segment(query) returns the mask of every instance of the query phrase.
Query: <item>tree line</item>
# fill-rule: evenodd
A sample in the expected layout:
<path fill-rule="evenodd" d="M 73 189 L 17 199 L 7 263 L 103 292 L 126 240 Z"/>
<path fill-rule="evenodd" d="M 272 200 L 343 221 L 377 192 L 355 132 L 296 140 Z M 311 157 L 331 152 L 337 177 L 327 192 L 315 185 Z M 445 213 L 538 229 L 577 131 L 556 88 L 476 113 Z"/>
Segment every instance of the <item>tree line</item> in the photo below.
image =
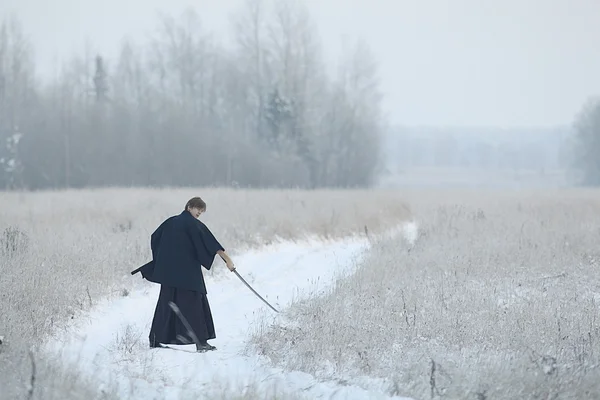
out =
<path fill-rule="evenodd" d="M 51 81 L 43 81 L 37 77 L 34 50 L 17 18 L 4 20 L 0 28 L 0 188 L 19 189 L 73 188 L 111 186 L 193 186 L 288 187 L 363 187 L 371 185 L 381 167 L 382 119 L 381 100 L 376 63 L 367 46 L 360 42 L 344 53 L 337 73 L 328 73 L 316 29 L 306 9 L 291 1 L 277 1 L 272 7 L 260 0 L 249 0 L 238 12 L 232 27 L 236 45 L 227 47 L 217 42 L 202 26 L 200 17 L 189 9 L 179 17 L 163 16 L 157 20 L 159 33 L 142 44 L 124 41 L 116 59 L 110 60 L 101 54 L 75 55 Z"/>

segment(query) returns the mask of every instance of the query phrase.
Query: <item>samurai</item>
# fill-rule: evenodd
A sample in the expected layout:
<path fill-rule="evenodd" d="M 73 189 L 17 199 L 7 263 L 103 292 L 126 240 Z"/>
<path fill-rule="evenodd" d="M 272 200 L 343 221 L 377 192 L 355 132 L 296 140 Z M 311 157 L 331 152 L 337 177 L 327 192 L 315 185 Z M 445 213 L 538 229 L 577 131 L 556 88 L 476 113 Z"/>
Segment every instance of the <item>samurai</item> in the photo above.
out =
<path fill-rule="evenodd" d="M 170 217 L 160 224 L 151 236 L 152 261 L 132 272 L 132 275 L 140 271 L 143 278 L 161 285 L 149 335 L 150 348 L 164 347 L 169 344 L 195 344 L 198 353 L 217 349 L 207 341 L 216 338 L 215 328 L 207 295 L 207 291 L 201 266 L 210 271 L 216 255 L 221 257 L 230 271 L 235 271 L 235 266 L 223 247 L 204 223 L 199 220 L 200 215 L 206 211 L 206 203 L 199 197 L 193 197 L 186 204 L 182 213 Z"/>

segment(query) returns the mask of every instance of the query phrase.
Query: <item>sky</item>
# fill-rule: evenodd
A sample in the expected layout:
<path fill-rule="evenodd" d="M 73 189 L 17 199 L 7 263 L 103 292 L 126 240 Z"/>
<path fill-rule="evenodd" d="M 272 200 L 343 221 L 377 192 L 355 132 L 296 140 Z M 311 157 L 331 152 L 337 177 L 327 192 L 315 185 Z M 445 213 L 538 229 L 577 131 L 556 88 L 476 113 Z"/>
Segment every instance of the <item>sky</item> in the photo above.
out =
<path fill-rule="evenodd" d="M 384 110 L 390 123 L 413 126 L 482 126 L 498 128 L 570 125 L 587 99 L 600 94 L 600 0 L 303 0 L 317 25 L 327 61 L 336 63 L 344 39 L 362 39 L 368 43 L 377 59 L 384 100 Z M 82 51 L 86 39 L 105 54 L 114 54 L 124 36 L 143 39 L 156 25 L 158 11 L 179 15 L 187 6 L 196 8 L 206 27 L 226 40 L 231 31 L 231 13 L 239 10 L 244 0 L 101 0 L 0 0 L 0 18 L 13 14 L 18 16 L 35 47 L 40 73 L 51 74 L 60 59 Z"/>

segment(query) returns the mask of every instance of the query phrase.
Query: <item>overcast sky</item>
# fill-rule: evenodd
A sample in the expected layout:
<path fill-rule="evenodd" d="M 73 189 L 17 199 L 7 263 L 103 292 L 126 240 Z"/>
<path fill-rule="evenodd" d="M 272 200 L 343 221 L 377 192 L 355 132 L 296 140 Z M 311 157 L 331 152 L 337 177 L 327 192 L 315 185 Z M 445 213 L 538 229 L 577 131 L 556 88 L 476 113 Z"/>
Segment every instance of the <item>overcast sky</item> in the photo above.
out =
<path fill-rule="evenodd" d="M 365 39 L 377 55 L 385 98 L 385 109 L 392 123 L 410 125 L 495 126 L 493 127 L 569 125 L 588 96 L 600 95 L 600 0 L 305 0 L 319 28 L 328 56 L 334 60 L 344 37 Z M 230 29 L 229 15 L 243 0 L 0 0 L 0 18 L 13 11 L 19 16 L 35 46 L 40 68 L 50 71 L 56 59 L 82 49 L 84 39 L 89 38 L 99 50 L 111 54 L 125 35 L 140 38 L 155 26 L 157 10 L 178 14 L 188 5 L 195 7 L 209 28 L 228 36 Z"/>

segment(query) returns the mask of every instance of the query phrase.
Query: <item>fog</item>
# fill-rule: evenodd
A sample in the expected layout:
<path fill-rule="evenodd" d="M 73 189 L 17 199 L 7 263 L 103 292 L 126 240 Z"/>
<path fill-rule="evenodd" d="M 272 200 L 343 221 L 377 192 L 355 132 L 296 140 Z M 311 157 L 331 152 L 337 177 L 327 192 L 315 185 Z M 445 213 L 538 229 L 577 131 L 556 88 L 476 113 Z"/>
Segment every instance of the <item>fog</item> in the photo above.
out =
<path fill-rule="evenodd" d="M 417 168 L 508 170 L 533 172 L 539 176 L 566 168 L 570 131 L 577 114 L 588 99 L 600 93 L 600 3 L 594 0 L 531 0 L 527 1 L 429 0 L 410 1 L 356 0 L 307 0 L 303 2 L 309 12 L 314 42 L 320 46 L 325 70 L 333 76 L 346 66 L 358 38 L 371 50 L 382 101 L 373 107 L 371 118 L 377 118 L 384 145 L 380 152 L 385 161 L 375 169 L 386 174 L 386 182 L 401 182 L 390 177 Z M 164 13 L 179 18 L 188 6 L 199 14 L 201 31 L 211 33 L 211 40 L 223 49 L 235 49 L 238 43 L 233 21 L 243 15 L 245 1 L 115 0 L 96 1 L 56 0 L 49 2 L 37 0 L 3 0 L 0 6 L 0 19 L 16 16 L 22 23 L 23 30 L 33 45 L 36 75 L 48 82 L 58 81 L 75 56 L 84 57 L 86 51 L 91 64 L 96 53 L 102 56 L 111 68 L 119 62 L 124 37 L 146 46 L 151 37 L 157 37 L 158 15 Z M 450 157 L 437 154 L 445 147 L 458 153 Z M 289 178 L 285 175 L 273 179 L 278 182 Z M 355 125 L 373 125 L 365 120 Z M 359 140 L 368 140 L 366 134 Z"/>

